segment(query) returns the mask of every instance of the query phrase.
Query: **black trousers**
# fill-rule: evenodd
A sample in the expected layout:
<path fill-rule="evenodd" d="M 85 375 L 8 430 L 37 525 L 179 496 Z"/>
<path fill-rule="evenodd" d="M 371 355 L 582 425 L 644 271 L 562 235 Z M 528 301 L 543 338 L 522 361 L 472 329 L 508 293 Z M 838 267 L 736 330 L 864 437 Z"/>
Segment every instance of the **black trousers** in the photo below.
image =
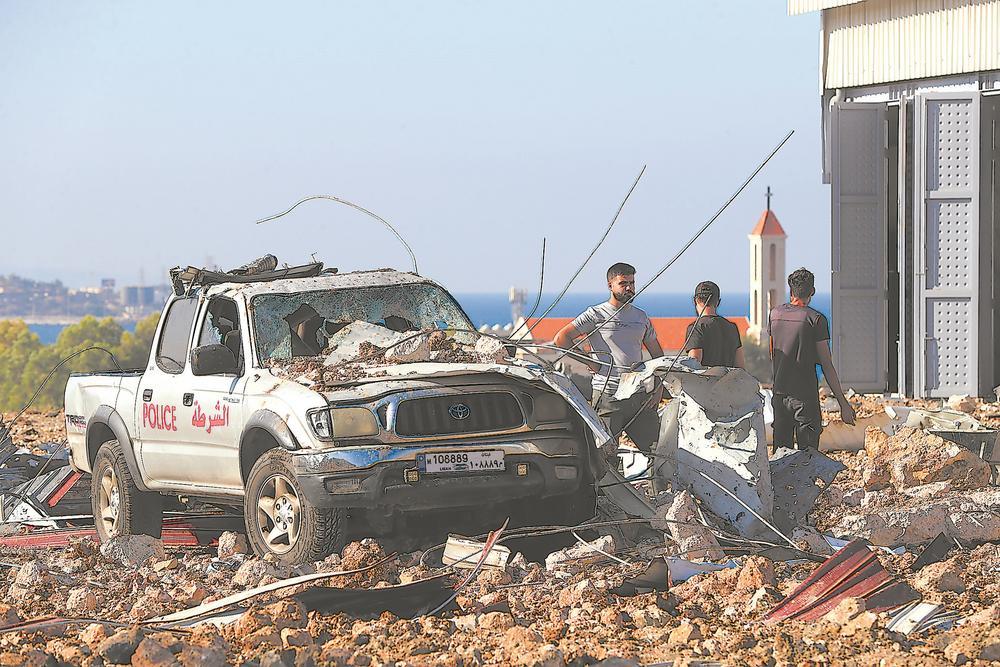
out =
<path fill-rule="evenodd" d="M 650 394 L 640 391 L 627 399 L 619 401 L 605 396 L 600 399 L 597 408 L 598 415 L 604 420 L 612 435 L 617 437 L 624 431 L 640 451 L 650 453 L 659 436 L 658 398 L 653 398 Z"/>
<path fill-rule="evenodd" d="M 773 439 L 774 449 L 781 447 L 793 448 L 795 444 L 800 449 L 810 448 L 818 449 L 820 436 L 822 429 L 822 419 L 818 395 L 815 400 L 804 401 L 796 397 L 775 393 L 772 399 L 772 407 L 774 415 L 773 430 Z"/>

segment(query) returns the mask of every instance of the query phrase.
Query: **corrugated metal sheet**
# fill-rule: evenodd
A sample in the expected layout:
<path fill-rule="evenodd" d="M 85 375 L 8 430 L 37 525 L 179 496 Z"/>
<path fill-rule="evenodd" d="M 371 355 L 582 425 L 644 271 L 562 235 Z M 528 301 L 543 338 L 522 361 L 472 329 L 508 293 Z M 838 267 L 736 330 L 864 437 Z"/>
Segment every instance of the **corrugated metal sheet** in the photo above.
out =
<path fill-rule="evenodd" d="M 826 52 L 825 88 L 831 89 L 1000 69 L 1000 0 L 869 0 L 862 3 L 828 9 L 824 13 Z"/>
<path fill-rule="evenodd" d="M 788 0 L 788 15 L 796 15 L 858 3 L 865 0 Z"/>

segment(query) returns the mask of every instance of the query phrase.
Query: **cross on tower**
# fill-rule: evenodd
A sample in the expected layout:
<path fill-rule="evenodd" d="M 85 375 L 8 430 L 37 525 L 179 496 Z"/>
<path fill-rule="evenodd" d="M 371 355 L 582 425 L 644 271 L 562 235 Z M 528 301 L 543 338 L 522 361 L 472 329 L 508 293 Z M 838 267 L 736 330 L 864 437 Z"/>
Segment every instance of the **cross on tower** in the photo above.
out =
<path fill-rule="evenodd" d="M 772 192 L 770 186 L 767 186 L 766 193 L 767 211 L 771 211 L 771 204 Z"/>

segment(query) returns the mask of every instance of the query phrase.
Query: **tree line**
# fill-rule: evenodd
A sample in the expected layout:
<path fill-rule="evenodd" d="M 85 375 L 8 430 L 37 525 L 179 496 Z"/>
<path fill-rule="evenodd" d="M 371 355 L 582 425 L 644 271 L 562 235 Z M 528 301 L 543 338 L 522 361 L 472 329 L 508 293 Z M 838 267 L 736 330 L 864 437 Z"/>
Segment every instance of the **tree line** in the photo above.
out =
<path fill-rule="evenodd" d="M 109 350 L 123 370 L 143 368 L 147 361 L 159 314 L 153 314 L 138 322 L 133 332 L 127 331 L 110 317 L 101 319 L 89 316 L 63 329 L 54 344 L 44 345 L 22 320 L 0 320 L 0 413 L 20 410 L 29 400 L 47 376 L 60 361 L 88 347 L 96 346 Z M 57 409 L 62 407 L 65 388 L 70 373 L 113 370 L 117 367 L 107 352 L 91 349 L 70 360 L 56 371 L 41 390 L 32 407 L 39 409 Z"/>

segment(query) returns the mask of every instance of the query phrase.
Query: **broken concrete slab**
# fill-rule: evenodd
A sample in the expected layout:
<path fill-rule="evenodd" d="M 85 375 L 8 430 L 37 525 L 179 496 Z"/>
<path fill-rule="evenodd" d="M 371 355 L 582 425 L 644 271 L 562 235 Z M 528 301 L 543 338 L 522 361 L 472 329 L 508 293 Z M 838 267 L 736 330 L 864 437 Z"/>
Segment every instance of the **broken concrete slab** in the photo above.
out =
<path fill-rule="evenodd" d="M 389 329 L 383 326 L 363 321 L 354 321 L 341 329 L 328 340 L 328 348 L 330 352 L 324 362 L 325 366 L 341 364 L 357 359 L 361 353 L 361 348 L 363 344 L 373 345 L 380 348 L 387 348 L 398 343 L 408 336 Z"/>
<path fill-rule="evenodd" d="M 607 534 L 591 542 L 579 543 L 550 554 L 545 559 L 545 569 L 551 572 L 558 570 L 574 572 L 585 570 L 588 564 L 608 560 L 604 554 L 614 554 L 615 544 L 613 537 Z"/>
<path fill-rule="evenodd" d="M 728 521 L 742 536 L 772 536 L 772 531 L 741 504 L 720 490 L 706 475 L 734 493 L 741 501 L 766 520 L 772 516 L 773 498 L 763 420 L 763 401 L 757 380 L 741 369 L 712 368 L 703 369 L 691 360 L 681 360 L 675 366 L 672 359 L 661 358 L 648 361 L 636 373 L 623 373 L 616 398 L 622 399 L 641 389 L 651 390 L 654 377 L 661 377 L 676 406 L 676 428 L 673 410 L 664 410 L 661 431 L 662 441 L 655 447 L 658 459 L 667 458 L 676 450 L 676 476 L 681 486 L 690 489 L 712 512 Z M 663 468 L 653 468 L 657 475 L 665 474 Z M 671 480 L 660 480 L 660 486 Z"/>
<path fill-rule="evenodd" d="M 393 344 L 386 351 L 385 362 L 390 364 L 399 363 L 410 363 L 430 360 L 431 356 L 431 334 L 411 334 L 403 335 L 399 342 Z"/>
<path fill-rule="evenodd" d="M 653 528 L 669 532 L 679 555 L 691 561 L 718 560 L 724 557 L 718 541 L 711 531 L 699 523 L 697 503 L 691 493 L 683 491 L 676 495 L 670 504 L 661 506 L 657 512 L 657 518 L 662 520 L 650 522 Z"/>
<path fill-rule="evenodd" d="M 865 452 L 872 464 L 865 474 L 865 485 L 867 489 L 875 490 L 891 485 L 898 491 L 940 481 L 948 482 L 950 490 L 967 490 L 981 488 L 989 484 L 992 471 L 988 463 L 967 449 L 916 427 L 902 426 L 892 436 L 879 429 L 869 429 L 866 433 Z"/>

